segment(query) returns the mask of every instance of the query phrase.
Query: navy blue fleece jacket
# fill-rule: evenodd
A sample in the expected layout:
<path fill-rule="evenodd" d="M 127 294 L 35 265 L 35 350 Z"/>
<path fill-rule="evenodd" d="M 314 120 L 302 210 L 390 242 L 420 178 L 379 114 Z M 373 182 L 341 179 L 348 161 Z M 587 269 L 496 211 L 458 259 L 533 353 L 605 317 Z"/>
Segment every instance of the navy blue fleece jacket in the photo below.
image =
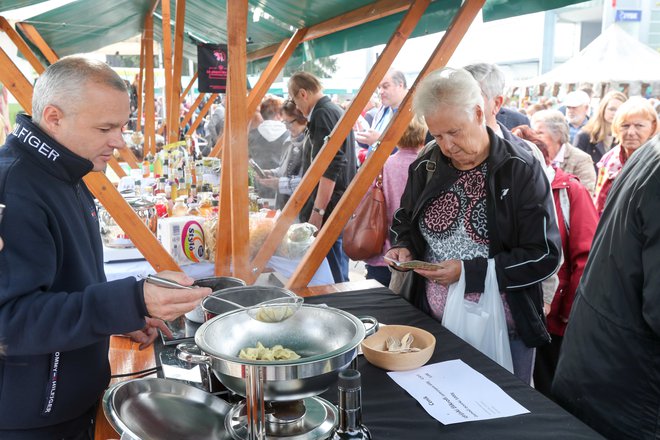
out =
<path fill-rule="evenodd" d="M 0 358 L 0 438 L 60 438 L 78 430 L 87 421 L 80 418 L 98 401 L 109 381 L 108 347 L 110 335 L 138 330 L 144 326 L 146 312 L 141 283 L 132 278 L 106 282 L 102 258 L 102 248 L 94 200 L 81 178 L 94 168 L 91 162 L 74 154 L 44 133 L 26 116 L 18 115 L 15 129 L 0 152 L 0 202 L 6 205 L 0 233 L 6 244 L 0 255 L 0 341 L 5 347 L 5 356 Z"/>

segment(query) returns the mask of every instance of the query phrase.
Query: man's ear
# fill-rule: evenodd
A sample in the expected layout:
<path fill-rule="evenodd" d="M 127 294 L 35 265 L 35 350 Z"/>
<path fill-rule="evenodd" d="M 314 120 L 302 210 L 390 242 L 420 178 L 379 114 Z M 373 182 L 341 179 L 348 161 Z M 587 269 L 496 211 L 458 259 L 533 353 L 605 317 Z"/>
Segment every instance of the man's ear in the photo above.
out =
<path fill-rule="evenodd" d="M 504 101 L 504 97 L 501 95 L 499 95 L 494 98 L 494 104 L 493 108 L 494 116 L 496 116 L 499 112 L 502 106 Z"/>
<path fill-rule="evenodd" d="M 57 133 L 60 129 L 62 120 L 64 115 L 61 109 L 54 105 L 49 104 L 44 107 L 41 118 L 40 124 L 43 129 L 50 133 Z"/>

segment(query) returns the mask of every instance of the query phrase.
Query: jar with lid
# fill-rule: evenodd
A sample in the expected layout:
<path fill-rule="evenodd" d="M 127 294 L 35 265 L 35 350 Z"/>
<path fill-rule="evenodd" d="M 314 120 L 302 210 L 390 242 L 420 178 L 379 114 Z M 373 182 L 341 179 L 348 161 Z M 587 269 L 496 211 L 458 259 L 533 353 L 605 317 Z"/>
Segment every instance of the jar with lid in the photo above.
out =
<path fill-rule="evenodd" d="M 181 196 L 176 198 L 176 202 L 174 204 L 172 208 L 172 215 L 173 217 L 184 216 L 186 215 L 188 210 L 185 201 L 185 197 Z"/>
<path fill-rule="evenodd" d="M 188 207 L 187 214 L 187 215 L 192 216 L 201 216 L 202 214 L 201 210 L 199 208 L 199 204 L 197 203 L 190 203 Z"/>

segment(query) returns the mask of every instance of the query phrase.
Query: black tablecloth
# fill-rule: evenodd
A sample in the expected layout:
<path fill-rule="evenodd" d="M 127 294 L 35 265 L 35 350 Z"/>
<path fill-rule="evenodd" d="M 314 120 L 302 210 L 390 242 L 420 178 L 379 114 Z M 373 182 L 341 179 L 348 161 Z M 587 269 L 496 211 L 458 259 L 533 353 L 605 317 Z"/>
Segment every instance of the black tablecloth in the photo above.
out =
<path fill-rule="evenodd" d="M 512 417 L 447 425 L 442 424 L 430 416 L 415 399 L 389 377 L 384 370 L 371 365 L 360 355 L 359 368 L 362 374 L 363 402 L 363 421 L 372 433 L 375 440 L 395 439 L 399 440 L 450 439 L 523 439 L 527 440 L 552 439 L 590 439 L 602 437 L 557 405 L 530 387 L 446 329 L 440 323 L 416 309 L 404 300 L 385 288 L 381 288 L 305 298 L 306 302 L 312 304 L 324 303 L 351 313 L 357 316 L 370 315 L 387 324 L 400 324 L 416 326 L 431 332 L 436 338 L 435 352 L 428 363 L 433 363 L 456 359 L 460 359 L 498 385 L 510 396 L 530 411 L 530 413 Z M 337 391 L 332 389 L 322 396 L 336 404 Z"/>

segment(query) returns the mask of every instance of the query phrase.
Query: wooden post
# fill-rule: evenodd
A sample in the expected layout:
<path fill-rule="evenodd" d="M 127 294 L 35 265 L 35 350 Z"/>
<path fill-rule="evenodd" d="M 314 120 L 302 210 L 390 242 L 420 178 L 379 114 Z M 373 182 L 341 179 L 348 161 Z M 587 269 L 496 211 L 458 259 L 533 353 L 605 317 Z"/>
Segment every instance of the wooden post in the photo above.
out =
<path fill-rule="evenodd" d="M 100 172 L 92 172 L 84 177 L 85 182 L 91 191 L 126 234 L 130 237 L 132 242 L 157 272 L 168 270 L 179 271 L 181 270 L 174 260 L 161 245 L 153 234 L 120 194 L 116 190 L 105 174 Z"/>
<path fill-rule="evenodd" d="M 124 170 L 119 163 L 115 157 L 114 156 L 109 159 L 108 164 L 119 178 L 127 176 L 126 172 Z"/>
<path fill-rule="evenodd" d="M 140 168 L 140 166 L 137 161 L 137 159 L 133 152 L 128 148 L 118 149 L 120 156 L 131 168 L 136 169 Z"/>
<path fill-rule="evenodd" d="M 248 201 L 248 163 L 247 130 L 248 120 L 246 110 L 247 89 L 245 80 L 247 71 L 246 46 L 248 6 L 248 0 L 233 0 L 227 2 L 227 26 L 229 61 L 229 89 L 227 94 L 232 96 L 228 103 L 229 113 L 229 133 L 228 141 L 231 146 L 231 157 L 230 161 L 231 177 L 232 262 L 235 276 L 245 280 L 249 280 L 249 256 Z M 222 163 L 223 169 L 227 169 L 227 163 Z"/>
<path fill-rule="evenodd" d="M 231 205 L 232 201 L 231 196 L 232 191 L 231 184 L 231 153 L 231 148 L 224 148 L 222 151 L 222 165 L 220 190 L 219 211 L 218 227 L 216 237 L 215 272 L 216 276 L 225 276 L 230 275 L 232 234 Z M 229 110 L 228 103 L 230 99 L 228 95 L 226 101 L 227 109 L 225 116 L 225 128 L 221 137 L 228 138 L 228 128 Z"/>
<path fill-rule="evenodd" d="M 184 90 L 181 94 L 179 102 L 180 104 L 185 102 L 185 99 L 188 93 L 189 93 L 198 77 L 198 72 L 195 72 L 190 81 Z"/>
<path fill-rule="evenodd" d="M 4 17 L 0 16 L 0 29 L 4 31 L 21 53 L 30 63 L 34 70 L 39 74 L 43 73 L 45 68 L 31 49 L 22 38 Z"/>
<path fill-rule="evenodd" d="M 183 61 L 183 40 L 186 0 L 176 0 L 175 34 L 174 43 L 174 56 L 170 90 L 168 102 L 169 104 L 168 119 L 169 123 L 167 125 L 169 131 L 168 138 L 169 142 L 176 142 L 179 138 L 179 123 L 182 67 Z"/>
<path fill-rule="evenodd" d="M 32 96 L 33 88 L 30 82 L 25 77 L 2 48 L 0 48 L 0 80 L 9 91 L 16 99 L 26 113 L 31 115 L 32 111 Z"/>
<path fill-rule="evenodd" d="M 355 197 L 364 193 L 375 177 L 412 119 L 411 106 L 412 97 L 420 81 L 430 72 L 444 66 L 450 58 L 476 16 L 483 6 L 486 0 L 466 0 L 461 7 L 438 45 L 401 104 L 397 112 L 389 124 L 388 129 L 381 138 L 381 144 L 366 162 L 361 167 L 357 175 L 335 208 L 300 265 L 299 265 L 287 284 L 287 288 L 303 287 L 307 285 L 330 248 L 341 232 L 346 222 L 360 201 L 360 197 Z"/>
<path fill-rule="evenodd" d="M 197 108 L 202 101 L 205 95 L 205 93 L 200 93 L 192 104 L 185 116 L 182 119 L 179 125 L 179 127 L 182 131 L 191 119 L 194 114 L 195 109 Z"/>
<path fill-rule="evenodd" d="M 252 263 L 253 271 L 256 277 L 261 272 L 281 241 L 296 216 L 310 195 L 346 138 L 352 129 L 354 122 L 370 98 L 405 42 L 413 30 L 429 4 L 430 0 L 416 0 L 412 5 L 395 31 L 362 85 L 357 95 L 346 112 L 330 134 L 329 139 L 316 157 L 284 208 L 273 229 L 260 249 Z M 298 267 L 308 264 L 303 261 Z M 312 268 L 314 273 L 319 265 Z M 333 244 L 329 243 L 328 249 Z"/>
<path fill-rule="evenodd" d="M 143 95 L 143 83 L 144 79 L 146 42 L 145 37 L 144 30 L 141 37 L 141 44 L 140 63 L 138 75 L 137 94 L 137 100 L 136 131 L 142 132 L 142 126 L 143 106 L 144 102 Z M 144 142 L 143 147 L 143 154 L 145 158 L 148 152 L 146 142 Z"/>
<path fill-rule="evenodd" d="M 41 52 L 44 56 L 51 64 L 57 61 L 59 58 L 57 55 L 49 46 L 41 36 L 34 26 L 27 23 L 21 22 L 17 22 L 16 25 L 23 33 Z"/>
<path fill-rule="evenodd" d="M 144 33 L 145 49 L 145 79 L 144 88 L 145 92 L 144 96 L 145 102 L 144 106 L 145 118 L 144 130 L 145 142 L 146 151 L 154 156 L 156 152 L 155 133 L 155 119 L 154 86 L 154 64 L 153 41 L 153 15 L 147 14 L 145 18 L 145 29 Z"/>
<path fill-rule="evenodd" d="M 283 68 L 286 63 L 290 58 L 297 46 L 304 37 L 306 33 L 306 29 L 298 29 L 291 38 L 282 42 L 279 47 L 277 52 L 272 58 L 253 89 L 249 92 L 246 114 L 251 118 L 257 107 L 272 84 L 277 75 Z M 208 156 L 217 157 L 222 148 L 224 137 L 219 137 Z"/>
<path fill-rule="evenodd" d="M 161 2 L 162 28 L 162 40 L 163 64 L 165 82 L 165 86 L 163 92 L 163 98 L 164 116 L 162 124 L 167 124 L 170 119 L 170 95 L 172 87 L 172 46 L 171 23 L 170 0 L 164 0 Z M 168 132 L 165 132 L 158 130 L 165 138 L 166 143 L 174 142 L 176 139 L 169 139 Z"/>

